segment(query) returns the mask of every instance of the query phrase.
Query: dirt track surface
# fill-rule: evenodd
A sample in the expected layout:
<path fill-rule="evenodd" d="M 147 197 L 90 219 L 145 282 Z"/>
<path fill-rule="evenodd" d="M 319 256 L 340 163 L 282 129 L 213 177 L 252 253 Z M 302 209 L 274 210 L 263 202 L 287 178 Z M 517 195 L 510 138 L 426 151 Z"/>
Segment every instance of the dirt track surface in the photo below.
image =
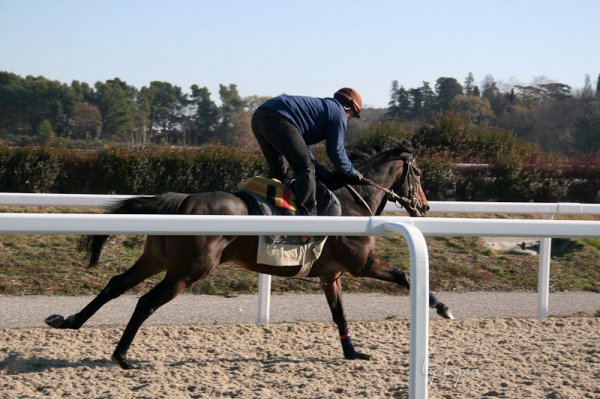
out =
<path fill-rule="evenodd" d="M 145 324 L 251 323 L 256 321 L 257 309 L 257 295 L 242 295 L 231 298 L 203 295 L 182 295 L 160 308 Z M 437 293 L 441 301 L 448 305 L 457 319 L 478 318 L 536 317 L 536 292 L 486 292 L 452 293 Z M 44 318 L 55 313 L 67 316 L 78 311 L 94 297 L 30 296 L 0 296 L 0 327 L 42 327 Z M 392 319 L 409 319 L 409 297 L 378 294 L 345 294 L 343 298 L 348 321 L 368 321 Z M 288 294 L 271 296 L 270 322 L 331 321 L 331 315 L 324 294 Z M 600 310 L 600 294 L 589 292 L 562 292 L 550 294 L 549 304 L 551 316 L 566 316 L 580 314 L 593 315 Z M 125 325 L 133 311 L 138 297 L 125 295 L 104 306 L 86 325 Z M 432 318 L 436 318 L 435 313 L 431 311 Z"/>
<path fill-rule="evenodd" d="M 112 365 L 110 356 L 136 303 L 136 297 L 125 296 L 109 304 L 79 331 L 57 330 L 44 326 L 43 319 L 50 313 L 72 314 L 86 304 L 91 297 L 0 297 L 0 398 L 205 398 L 408 398 L 409 344 L 408 298 L 370 294 L 344 296 L 351 332 L 357 350 L 374 356 L 371 361 L 348 361 L 343 359 L 335 325 L 331 321 L 325 299 L 320 295 L 285 295 L 272 297 L 271 324 L 255 324 L 257 296 L 243 296 L 232 298 L 184 295 L 156 312 L 142 328 L 128 354 L 136 369 L 126 371 Z M 549 298 L 553 316 L 580 314 L 569 317 L 534 318 L 536 303 L 535 293 L 448 293 L 439 295 L 453 310 L 459 320 L 447 321 L 432 314 L 429 343 L 429 397 L 433 399 L 498 398 L 543 398 L 547 399 L 598 398 L 600 393 L 597 381 L 600 376 L 600 318 L 588 315 L 600 310 L 600 293 L 556 293 Z"/>

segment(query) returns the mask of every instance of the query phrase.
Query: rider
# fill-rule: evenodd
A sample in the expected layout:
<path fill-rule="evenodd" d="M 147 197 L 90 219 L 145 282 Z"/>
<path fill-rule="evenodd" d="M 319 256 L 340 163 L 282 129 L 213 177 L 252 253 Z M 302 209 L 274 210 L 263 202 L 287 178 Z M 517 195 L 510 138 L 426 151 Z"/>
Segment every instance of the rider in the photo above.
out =
<path fill-rule="evenodd" d="M 324 177 L 331 173 L 327 168 L 318 162 L 311 150 L 310 146 L 324 140 L 327 154 L 332 163 L 341 174 L 346 182 L 357 185 L 363 179 L 362 174 L 355 169 L 345 150 L 345 134 L 350 117 L 360 118 L 362 100 L 358 92 L 350 88 L 342 88 L 336 92 L 332 98 L 320 98 L 282 95 L 271 99 L 262 104 L 255 112 L 252 118 L 252 130 L 269 165 L 269 177 L 284 181 L 287 169 L 286 161 L 294 172 L 296 180 L 296 195 L 298 199 L 298 215 L 316 215 L 316 187 L 315 176 Z"/>

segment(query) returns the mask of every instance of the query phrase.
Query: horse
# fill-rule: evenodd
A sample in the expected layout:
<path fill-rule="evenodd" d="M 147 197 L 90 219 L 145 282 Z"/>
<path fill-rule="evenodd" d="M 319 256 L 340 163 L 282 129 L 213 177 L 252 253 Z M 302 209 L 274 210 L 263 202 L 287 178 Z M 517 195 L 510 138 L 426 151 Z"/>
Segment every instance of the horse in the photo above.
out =
<path fill-rule="evenodd" d="M 164 279 L 140 298 L 130 319 L 112 355 L 112 361 L 124 369 L 130 369 L 134 366 L 127 357 L 127 352 L 142 324 L 160 307 L 173 299 L 196 281 L 207 277 L 221 264 L 229 262 L 254 272 L 284 277 L 294 277 L 302 266 L 274 266 L 256 263 L 258 237 L 250 236 L 205 235 L 193 236 L 150 236 L 146 238 L 143 253 L 127 271 L 111 278 L 103 290 L 79 312 L 66 317 L 54 313 L 44 320 L 48 326 L 60 329 L 78 329 L 105 304 L 153 275 L 166 271 Z M 424 216 L 429 207 L 420 179 L 421 172 L 416 163 L 414 145 L 405 141 L 386 147 L 369 146 L 351 155 L 356 166 L 365 176 L 363 184 L 351 186 L 331 178 L 327 183 L 341 204 L 343 216 L 368 216 L 381 214 L 389 199 L 401 205 L 414 217 Z M 327 238 L 321 255 L 315 262 L 307 277 L 317 277 L 327 300 L 334 322 L 337 326 L 345 359 L 370 359 L 370 355 L 356 351 L 351 340 L 342 302 L 341 275 L 346 272 L 356 277 L 368 277 L 393 283 L 406 289 L 410 288 L 408 273 L 391 266 L 374 254 L 375 238 L 368 236 L 337 236 Z M 107 212 L 119 214 L 241 215 L 249 215 L 249 205 L 234 193 L 222 191 L 208 191 L 194 194 L 174 193 L 134 197 L 119 202 Z M 89 267 L 97 264 L 108 235 L 82 236 L 81 245 L 89 257 Z M 430 292 L 430 307 L 436 309 L 438 314 L 445 318 L 453 318 L 449 308 Z"/>

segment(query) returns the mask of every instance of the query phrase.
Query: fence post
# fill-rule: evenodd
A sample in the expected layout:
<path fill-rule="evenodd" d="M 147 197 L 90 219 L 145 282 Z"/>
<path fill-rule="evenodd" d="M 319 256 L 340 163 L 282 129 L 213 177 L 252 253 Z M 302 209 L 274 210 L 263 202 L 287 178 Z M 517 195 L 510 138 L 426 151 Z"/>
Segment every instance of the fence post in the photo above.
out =
<path fill-rule="evenodd" d="M 265 324 L 269 322 L 270 306 L 271 277 L 272 276 L 265 274 L 259 274 L 258 283 L 258 302 L 257 323 Z"/>
<path fill-rule="evenodd" d="M 428 395 L 428 338 L 429 316 L 429 271 L 428 252 L 425 239 L 421 231 L 414 226 L 400 223 L 388 223 L 384 225 L 384 230 L 402 234 L 406 240 L 409 248 L 410 257 L 410 366 L 409 399 L 426 399 Z"/>
<path fill-rule="evenodd" d="M 540 238 L 539 261 L 538 279 L 537 310 L 536 314 L 538 318 L 543 319 L 549 317 L 549 288 L 550 272 L 551 250 L 551 237 Z M 553 219 L 554 214 L 544 216 L 545 219 Z"/>

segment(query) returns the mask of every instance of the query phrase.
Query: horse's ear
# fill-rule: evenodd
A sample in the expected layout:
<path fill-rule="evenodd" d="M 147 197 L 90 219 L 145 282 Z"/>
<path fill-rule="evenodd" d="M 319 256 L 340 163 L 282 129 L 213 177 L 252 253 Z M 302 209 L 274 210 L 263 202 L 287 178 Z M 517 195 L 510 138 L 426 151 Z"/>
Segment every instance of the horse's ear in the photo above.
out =
<path fill-rule="evenodd" d="M 413 136 L 411 141 L 413 149 L 416 151 L 418 147 L 418 142 L 416 136 Z"/>

